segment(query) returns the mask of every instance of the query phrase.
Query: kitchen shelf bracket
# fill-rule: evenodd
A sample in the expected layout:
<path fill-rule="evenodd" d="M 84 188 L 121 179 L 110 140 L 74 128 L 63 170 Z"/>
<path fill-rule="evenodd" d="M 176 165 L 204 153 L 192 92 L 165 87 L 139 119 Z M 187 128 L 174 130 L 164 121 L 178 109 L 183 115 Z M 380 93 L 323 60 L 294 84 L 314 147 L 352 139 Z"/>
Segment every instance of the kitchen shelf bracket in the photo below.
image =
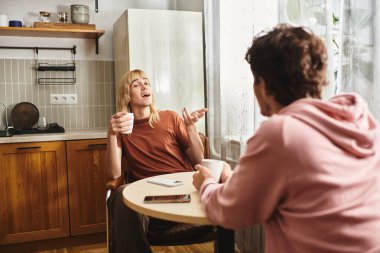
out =
<path fill-rule="evenodd" d="M 99 40 L 100 39 L 96 38 L 95 43 L 96 43 L 95 48 L 96 46 L 96 54 L 100 53 L 99 52 Z"/>

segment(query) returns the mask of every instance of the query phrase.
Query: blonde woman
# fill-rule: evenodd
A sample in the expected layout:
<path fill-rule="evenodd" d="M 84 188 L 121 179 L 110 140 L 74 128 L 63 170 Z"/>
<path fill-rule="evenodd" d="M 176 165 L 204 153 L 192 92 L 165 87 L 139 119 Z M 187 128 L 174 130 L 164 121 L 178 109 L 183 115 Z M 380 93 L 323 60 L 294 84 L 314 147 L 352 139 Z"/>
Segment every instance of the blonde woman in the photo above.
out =
<path fill-rule="evenodd" d="M 128 178 L 131 182 L 148 177 L 163 174 L 190 171 L 194 171 L 193 167 L 203 159 L 203 146 L 196 128 L 195 123 L 204 116 L 207 109 L 200 109 L 189 114 L 185 108 L 182 112 L 183 119 L 173 111 L 156 111 L 154 104 L 154 98 L 150 82 L 146 74 L 141 70 L 128 71 L 122 78 L 119 87 L 119 96 L 117 104 L 118 112 L 111 117 L 108 133 L 107 160 L 109 177 L 116 178 L 121 175 L 121 161 L 124 156 L 129 166 Z M 120 187 L 110 203 L 113 218 L 114 230 L 114 244 L 110 250 L 114 252 L 151 252 L 146 236 L 143 224 L 146 220 L 123 204 L 121 192 L 124 187 Z M 154 224 L 159 227 L 174 227 L 175 223 L 150 218 L 149 229 Z"/>

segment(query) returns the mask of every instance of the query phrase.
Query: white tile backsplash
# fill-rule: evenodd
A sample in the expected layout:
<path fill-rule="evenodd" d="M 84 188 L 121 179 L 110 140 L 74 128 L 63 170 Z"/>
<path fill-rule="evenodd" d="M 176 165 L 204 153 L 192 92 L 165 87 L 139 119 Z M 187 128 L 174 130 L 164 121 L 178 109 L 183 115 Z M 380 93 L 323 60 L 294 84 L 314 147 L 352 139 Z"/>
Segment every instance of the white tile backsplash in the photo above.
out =
<path fill-rule="evenodd" d="M 0 101 L 6 104 L 8 108 L 8 120 L 11 126 L 10 116 L 12 108 L 18 103 L 23 102 L 30 102 L 37 106 L 41 116 L 47 117 L 47 123 L 55 122 L 61 125 L 66 129 L 82 129 L 102 127 L 107 127 L 110 116 L 114 113 L 115 109 L 114 84 L 113 71 L 113 61 L 76 61 L 76 84 L 70 85 L 38 85 L 36 80 L 35 61 L 28 59 L 0 59 Z M 50 105 L 50 94 L 77 94 L 78 104 L 68 105 Z M 3 106 L 0 106 L 0 129 L 4 129 L 5 113 Z M 44 73 L 49 77 L 54 77 L 55 73 L 59 77 L 65 77 L 69 73 L 57 72 L 51 73 Z M 61 64 L 65 61 L 59 60 L 48 60 L 47 62 L 54 64 Z M 44 60 L 39 59 L 40 62 Z"/>

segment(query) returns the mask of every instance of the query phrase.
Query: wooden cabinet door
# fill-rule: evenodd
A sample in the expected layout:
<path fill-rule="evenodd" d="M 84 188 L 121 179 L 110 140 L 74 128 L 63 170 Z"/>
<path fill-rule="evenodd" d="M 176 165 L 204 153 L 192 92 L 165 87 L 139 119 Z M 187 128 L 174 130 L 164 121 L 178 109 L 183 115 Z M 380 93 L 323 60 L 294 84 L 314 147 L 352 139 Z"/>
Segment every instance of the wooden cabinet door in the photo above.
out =
<path fill-rule="evenodd" d="M 77 235 L 101 232 L 106 231 L 106 201 L 105 203 L 106 193 L 105 187 L 107 180 L 105 161 L 107 139 L 98 139 L 93 140 L 67 141 L 66 145 L 67 149 L 68 178 L 69 188 L 70 223 L 71 225 L 71 235 Z"/>
<path fill-rule="evenodd" d="M 0 245 L 14 243 L 69 236 L 69 226 L 66 165 L 65 154 L 65 142 L 47 142 L 4 144 L 0 144 Z"/>

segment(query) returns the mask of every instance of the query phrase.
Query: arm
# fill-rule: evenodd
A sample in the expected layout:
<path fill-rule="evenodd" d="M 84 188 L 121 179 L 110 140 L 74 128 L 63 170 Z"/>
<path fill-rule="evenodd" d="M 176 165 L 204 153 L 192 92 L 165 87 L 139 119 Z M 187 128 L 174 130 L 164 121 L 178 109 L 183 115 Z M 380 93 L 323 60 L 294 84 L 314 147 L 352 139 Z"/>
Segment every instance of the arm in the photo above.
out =
<path fill-rule="evenodd" d="M 109 177 L 114 179 L 118 178 L 121 174 L 121 165 L 122 151 L 119 136 L 120 133 L 129 130 L 130 126 L 130 120 L 132 119 L 127 116 L 125 112 L 120 112 L 112 115 L 109 126 L 108 133 L 108 137 L 106 157 L 107 163 L 107 173 Z"/>
<path fill-rule="evenodd" d="M 189 160 L 192 164 L 193 166 L 200 163 L 203 158 L 204 148 L 195 124 L 198 120 L 204 116 L 208 109 L 204 108 L 195 111 L 190 114 L 188 112 L 185 107 L 182 111 L 183 118 L 185 123 L 189 141 L 189 147 L 186 151 L 186 154 Z"/>
<path fill-rule="evenodd" d="M 232 174 L 226 176 L 225 182 L 221 184 L 217 184 L 207 173 L 207 168 L 200 166 L 196 167 L 201 171 L 195 174 L 202 174 L 193 178 L 193 183 L 195 187 L 199 189 L 200 199 L 207 215 L 212 222 L 228 228 L 238 229 L 249 226 L 262 223 L 268 220 L 273 214 L 286 193 L 286 188 L 287 183 L 286 174 L 289 169 L 292 165 L 287 162 L 290 155 L 287 149 L 284 148 L 281 135 L 281 127 L 276 126 L 265 129 L 260 129 L 253 138 L 248 141 L 247 152 L 240 158 L 237 166 Z"/>

